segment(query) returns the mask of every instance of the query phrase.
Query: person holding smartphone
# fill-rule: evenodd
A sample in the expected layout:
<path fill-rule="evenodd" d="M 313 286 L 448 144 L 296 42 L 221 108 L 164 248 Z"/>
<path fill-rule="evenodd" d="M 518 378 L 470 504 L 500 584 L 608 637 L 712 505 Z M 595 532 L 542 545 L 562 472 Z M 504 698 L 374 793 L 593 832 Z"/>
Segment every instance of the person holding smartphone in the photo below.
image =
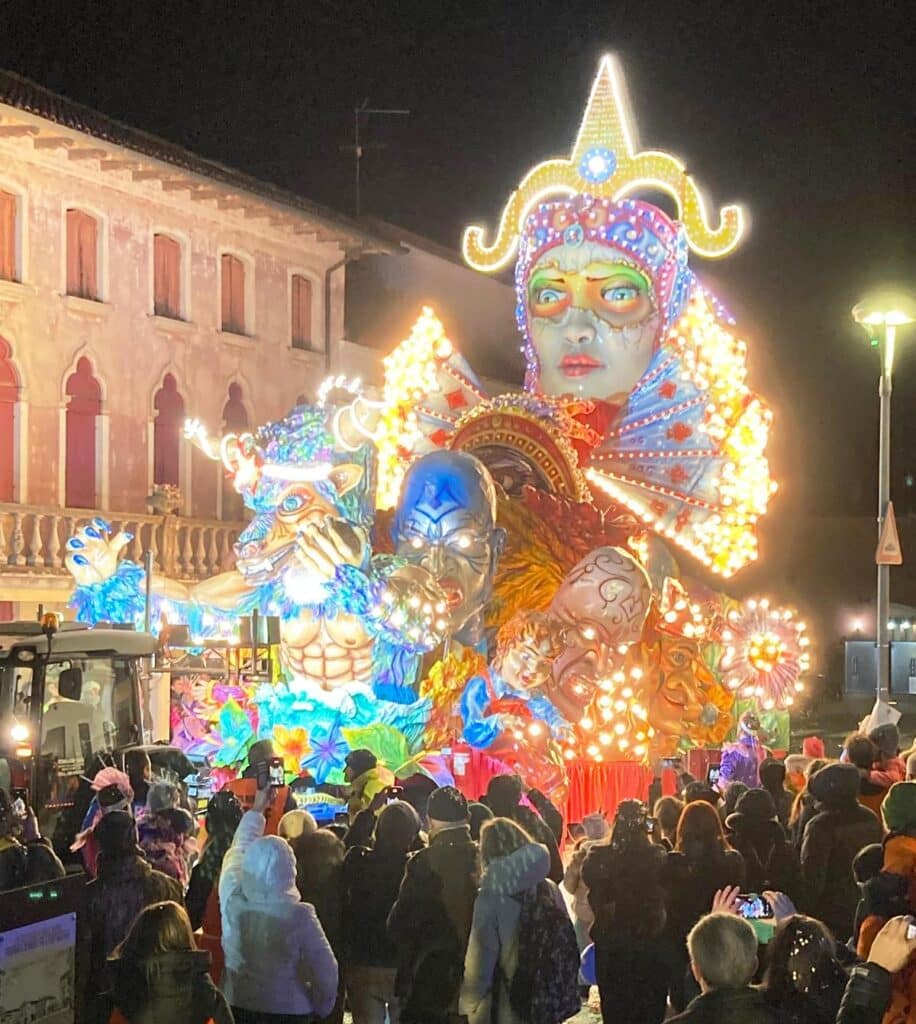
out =
<path fill-rule="evenodd" d="M 302 902 L 296 884 L 296 860 L 288 842 L 275 835 L 265 835 L 266 815 L 279 793 L 268 785 L 257 789 L 252 808 L 243 815 L 222 865 L 218 888 L 222 922 L 222 943 L 225 959 L 222 989 L 231 1007 L 236 1024 L 260 1024 L 275 1017 L 291 1024 L 307 1024 L 330 1013 L 336 1001 L 338 990 L 338 965 L 312 904 Z"/>
<path fill-rule="evenodd" d="M 36 884 L 62 877 L 65 873 L 65 869 L 48 841 L 41 836 L 35 814 L 29 805 L 27 790 L 14 790 L 10 794 L 0 786 L 0 891 L 6 891 L 23 886 Z"/>

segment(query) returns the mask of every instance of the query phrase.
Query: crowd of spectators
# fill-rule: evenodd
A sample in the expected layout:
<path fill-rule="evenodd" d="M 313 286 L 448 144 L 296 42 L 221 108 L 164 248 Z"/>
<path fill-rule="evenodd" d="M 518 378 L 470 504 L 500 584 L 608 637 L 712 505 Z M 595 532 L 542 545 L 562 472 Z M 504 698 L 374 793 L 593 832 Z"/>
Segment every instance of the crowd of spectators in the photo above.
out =
<path fill-rule="evenodd" d="M 294 800 L 295 786 L 271 786 L 264 767 L 273 751 L 261 740 L 238 784 L 212 795 L 201 822 L 188 806 L 182 785 L 153 777 L 147 755 L 130 751 L 122 769 L 106 765 L 92 780 L 92 799 L 72 848 L 86 874 L 85 932 L 88 937 L 87 1024 L 150 1024 L 179 1020 L 194 1024 L 342 1024 L 346 1012 L 358 1024 L 557 1024 L 576 1015 L 595 985 L 604 1022 L 659 1024 L 665 1019 L 716 1024 L 902 1024 L 916 1015 L 916 792 L 894 726 L 851 735 L 837 760 L 802 755 L 762 762 L 758 787 L 735 782 L 724 792 L 682 775 L 678 794 L 661 797 L 652 809 L 639 800 L 623 800 L 610 821 L 598 812 L 570 824 L 540 791 L 526 789 L 517 775 L 496 776 L 478 802 L 423 778 L 396 786 L 367 749 L 350 754 L 344 785 L 334 789 L 346 819 L 324 828 Z M 7 890 L 60 878 L 66 869 L 38 830 L 34 814 L 0 789 L 0 888 Z"/>

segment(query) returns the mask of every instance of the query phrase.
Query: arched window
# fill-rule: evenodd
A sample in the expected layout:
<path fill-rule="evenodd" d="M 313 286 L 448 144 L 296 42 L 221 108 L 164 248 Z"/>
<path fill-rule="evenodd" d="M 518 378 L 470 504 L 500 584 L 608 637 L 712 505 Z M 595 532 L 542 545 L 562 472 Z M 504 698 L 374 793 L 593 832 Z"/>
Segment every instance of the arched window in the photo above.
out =
<path fill-rule="evenodd" d="M 291 344 L 293 348 L 308 350 L 312 347 L 312 284 L 309 279 L 301 275 L 293 275 L 291 279 Z"/>
<path fill-rule="evenodd" d="M 248 415 L 242 399 L 242 389 L 238 383 L 234 382 L 229 384 L 227 400 L 222 413 L 224 431 L 238 434 L 247 430 L 249 426 Z M 237 493 L 229 480 L 224 476 L 222 480 L 222 519 L 229 521 L 240 521 L 244 519 L 244 502 L 241 496 Z"/>
<path fill-rule="evenodd" d="M 162 385 L 154 397 L 154 406 L 156 413 L 153 429 L 154 438 L 153 483 L 180 486 L 180 459 L 182 427 L 185 417 L 185 403 L 177 388 L 176 380 L 171 373 L 166 373 Z"/>
<path fill-rule="evenodd" d="M 20 281 L 18 234 L 19 230 L 19 197 L 12 193 L 0 189 L 0 279 L 11 281 Z"/>
<path fill-rule="evenodd" d="M 0 501 L 13 501 L 15 496 L 16 439 L 15 422 L 16 404 L 18 400 L 20 383 L 16 370 L 12 362 L 12 351 L 10 345 L 0 337 Z"/>
<path fill-rule="evenodd" d="M 79 209 L 68 209 L 66 215 L 67 289 L 67 294 L 87 299 L 100 300 L 99 275 L 99 239 L 98 222 L 93 216 Z"/>
<path fill-rule="evenodd" d="M 65 503 L 68 507 L 93 508 L 97 506 L 98 490 L 98 454 L 99 418 L 101 411 L 101 385 L 94 375 L 90 361 L 84 356 L 78 360 L 75 371 L 69 378 L 66 385 L 68 400 L 66 412 L 66 446 Z"/>

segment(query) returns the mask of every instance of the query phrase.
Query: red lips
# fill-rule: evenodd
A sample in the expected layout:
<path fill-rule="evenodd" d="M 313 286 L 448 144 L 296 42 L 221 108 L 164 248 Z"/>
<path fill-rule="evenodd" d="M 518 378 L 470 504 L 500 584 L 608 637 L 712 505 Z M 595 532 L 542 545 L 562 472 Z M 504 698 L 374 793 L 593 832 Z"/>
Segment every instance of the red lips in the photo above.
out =
<path fill-rule="evenodd" d="M 568 355 L 564 357 L 558 367 L 565 376 L 574 378 L 584 376 L 598 369 L 604 369 L 604 363 L 587 355 L 581 354 L 576 355 Z"/>

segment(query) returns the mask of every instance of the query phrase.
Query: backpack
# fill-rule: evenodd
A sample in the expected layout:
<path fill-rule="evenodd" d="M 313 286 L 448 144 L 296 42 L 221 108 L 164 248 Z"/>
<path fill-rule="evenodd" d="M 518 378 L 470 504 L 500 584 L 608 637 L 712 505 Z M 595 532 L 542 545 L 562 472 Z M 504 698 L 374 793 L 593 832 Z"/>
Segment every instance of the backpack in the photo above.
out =
<path fill-rule="evenodd" d="M 509 1001 L 514 1014 L 533 1024 L 558 1024 L 581 1012 L 578 978 L 580 957 L 574 928 L 565 909 L 557 905 L 551 885 L 543 880 L 536 888 L 525 894 L 521 901 L 518 934 L 518 966 L 509 986 Z"/>

